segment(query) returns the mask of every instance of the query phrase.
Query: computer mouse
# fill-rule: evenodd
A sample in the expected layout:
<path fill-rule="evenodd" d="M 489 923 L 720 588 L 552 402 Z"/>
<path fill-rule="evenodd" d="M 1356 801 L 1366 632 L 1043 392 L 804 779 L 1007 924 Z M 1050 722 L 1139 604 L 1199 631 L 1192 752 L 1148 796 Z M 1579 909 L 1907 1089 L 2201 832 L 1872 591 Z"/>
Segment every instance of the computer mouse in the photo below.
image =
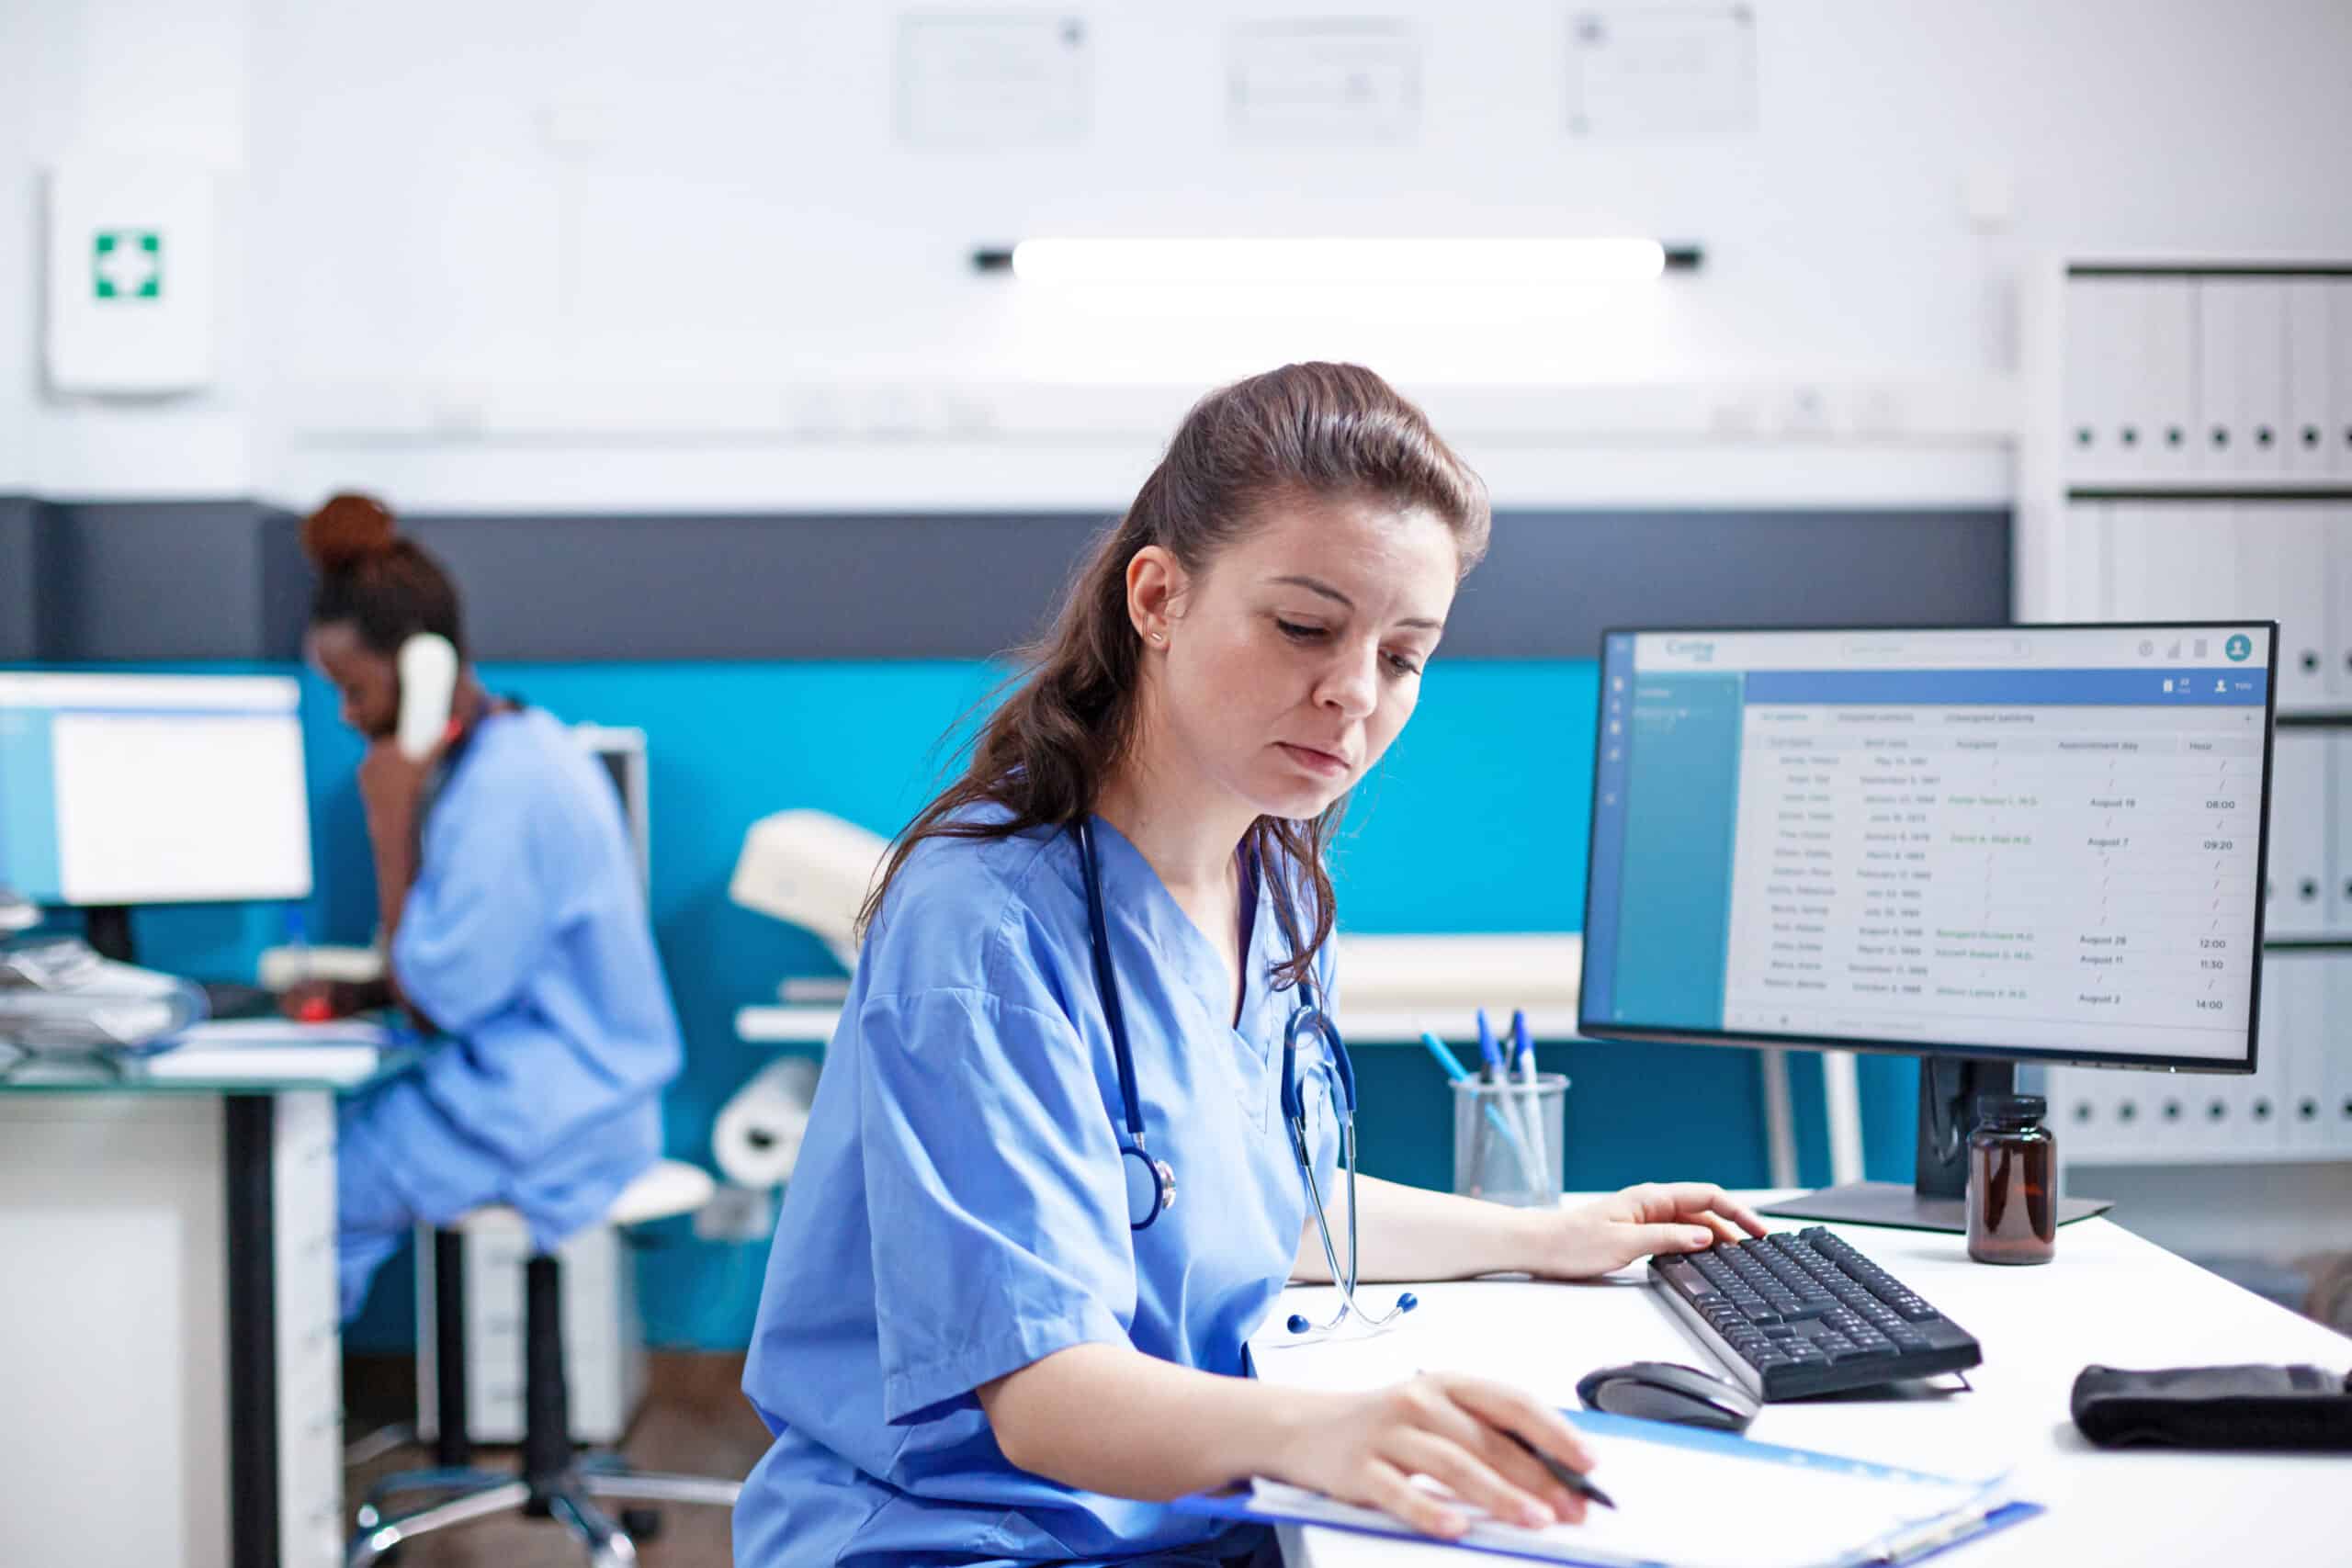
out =
<path fill-rule="evenodd" d="M 1681 1364 L 1645 1361 L 1595 1370 L 1577 1382 L 1578 1397 L 1587 1409 L 1732 1432 L 1743 1432 L 1759 1410 L 1759 1402 L 1742 1387 L 1713 1374 Z"/>

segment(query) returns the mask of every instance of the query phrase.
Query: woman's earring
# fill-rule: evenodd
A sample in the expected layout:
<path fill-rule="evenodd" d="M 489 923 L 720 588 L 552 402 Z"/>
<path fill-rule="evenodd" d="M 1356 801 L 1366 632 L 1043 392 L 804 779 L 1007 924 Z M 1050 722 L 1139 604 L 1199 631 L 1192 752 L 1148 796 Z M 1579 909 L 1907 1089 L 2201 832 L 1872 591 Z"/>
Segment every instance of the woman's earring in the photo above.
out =
<path fill-rule="evenodd" d="M 1156 645 L 1165 643 L 1164 634 L 1158 632 L 1154 632 L 1149 635 L 1149 640 Z"/>

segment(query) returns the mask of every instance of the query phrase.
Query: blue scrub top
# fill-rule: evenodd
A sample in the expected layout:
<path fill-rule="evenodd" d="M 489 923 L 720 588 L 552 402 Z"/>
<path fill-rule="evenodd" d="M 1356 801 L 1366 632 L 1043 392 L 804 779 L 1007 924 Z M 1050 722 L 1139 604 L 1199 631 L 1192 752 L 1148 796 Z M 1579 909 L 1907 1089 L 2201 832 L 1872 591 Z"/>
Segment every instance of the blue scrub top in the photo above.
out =
<path fill-rule="evenodd" d="M 743 1386 L 776 1440 L 747 1480 L 734 1519 L 735 1561 L 745 1568 L 844 1564 L 1192 1562 L 1250 1549 L 1250 1536 L 1155 1505 L 1078 1492 L 1010 1465 L 972 1392 L 982 1384 L 1081 1342 L 1113 1343 L 1213 1373 L 1246 1375 L 1245 1344 L 1287 1280 L 1308 1211 L 1279 1108 L 1282 1033 L 1298 993 L 1272 989 L 1272 968 L 1288 955 L 1265 878 L 1251 919 L 1240 1027 L 1225 962 L 1125 836 L 1097 817 L 1094 826 L 1108 928 L 1151 1153 L 1175 1168 L 1176 1202 L 1149 1230 L 1127 1225 L 1117 1074 L 1093 969 L 1078 846 L 1068 830 L 1037 829 L 1001 840 L 926 839 L 910 852 L 860 957 L 775 1239 Z M 1319 1181 L 1328 1195 L 1338 1146 L 1325 1073 L 1302 1063 Z M 1329 996 L 1329 944 L 1317 971 Z"/>
<path fill-rule="evenodd" d="M 356 1105 L 345 1126 L 356 1155 L 375 1156 L 410 1210 L 439 1224 L 484 1202 L 509 1202 L 526 1215 L 537 1245 L 546 1249 L 602 1215 L 618 1190 L 660 1156 L 660 1089 L 676 1076 L 683 1057 L 679 1032 L 651 937 L 639 872 L 614 789 L 560 722 L 539 709 L 493 711 L 478 722 L 424 822 L 419 874 L 406 899 L 389 960 L 403 993 L 447 1036 L 417 1070 Z"/>

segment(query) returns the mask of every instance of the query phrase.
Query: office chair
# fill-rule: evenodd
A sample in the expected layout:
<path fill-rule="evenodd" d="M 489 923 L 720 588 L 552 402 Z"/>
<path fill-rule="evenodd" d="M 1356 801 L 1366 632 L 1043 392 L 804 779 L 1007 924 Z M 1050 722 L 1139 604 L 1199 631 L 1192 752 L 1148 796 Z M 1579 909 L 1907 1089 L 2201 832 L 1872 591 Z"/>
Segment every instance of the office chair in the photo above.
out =
<path fill-rule="evenodd" d="M 435 1235 L 441 1354 L 436 1369 L 440 1431 L 435 1467 L 389 1476 L 368 1490 L 346 1556 L 346 1568 L 373 1568 L 409 1540 L 509 1511 L 560 1520 L 587 1548 L 593 1568 L 627 1568 L 638 1561 L 632 1533 L 650 1536 L 659 1517 L 648 1507 L 625 1507 L 618 1521 L 598 1506 L 599 1499 L 626 1504 L 684 1503 L 732 1507 L 741 1483 L 712 1478 L 638 1472 L 613 1455 L 575 1455 L 571 1438 L 561 1325 L 560 1266 L 553 1255 L 534 1255 L 526 1265 L 526 1427 L 520 1474 L 474 1467 L 465 1426 L 467 1371 L 461 1344 L 452 1344 L 463 1316 L 460 1232 L 477 1224 L 514 1224 L 513 1211 L 498 1206 L 474 1212 Z M 699 1168 L 664 1159 L 632 1182 L 607 1211 L 606 1224 L 626 1227 L 697 1211 L 710 1201 L 716 1187 Z M 384 1503 L 407 1492 L 444 1495 L 406 1513 L 387 1516 Z"/>

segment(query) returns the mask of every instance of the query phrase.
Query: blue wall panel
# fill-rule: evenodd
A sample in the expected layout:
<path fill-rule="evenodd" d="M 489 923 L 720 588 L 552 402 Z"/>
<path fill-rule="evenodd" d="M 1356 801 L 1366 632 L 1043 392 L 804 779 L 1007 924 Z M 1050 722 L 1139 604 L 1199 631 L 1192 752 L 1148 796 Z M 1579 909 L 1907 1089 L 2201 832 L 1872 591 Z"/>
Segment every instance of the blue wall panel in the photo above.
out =
<path fill-rule="evenodd" d="M 709 1124 L 721 1101 L 773 1055 L 735 1040 L 735 1009 L 772 998 L 782 977 L 837 972 L 814 938 L 732 905 L 725 892 L 745 829 L 763 814 L 797 806 L 825 809 L 888 834 L 920 807 L 954 760 L 939 741 L 989 695 L 999 668 L 963 662 L 493 664 L 483 669 L 490 684 L 571 719 L 643 728 L 649 735 L 655 929 L 688 1043 L 688 1064 L 665 1109 L 670 1153 L 707 1162 Z M 1432 667 L 1417 716 L 1360 794 L 1335 852 L 1343 924 L 1362 931 L 1571 931 L 1580 927 L 1597 682 L 1590 661 L 1460 660 Z M 1656 1177 L 1758 1183 L 1766 1171 L 1757 1056 L 1740 1050 L 1554 1042 L 1543 1046 L 1543 1066 L 1569 1074 L 1567 1181 L 1604 1188 Z M 361 747 L 338 720 L 334 692 L 307 671 L 302 674 L 318 882 L 306 923 L 315 942 L 364 942 L 375 922 L 372 880 L 353 776 Z M 648 1335 L 659 1344 L 734 1348 L 747 1342 L 767 1247 L 702 1243 L 673 1224 L 643 1257 L 640 1277 Z M 1359 1054 L 1366 1172 L 1440 1187 L 1451 1179 L 1450 1098 L 1422 1052 L 1368 1046 Z M 258 949 L 284 938 L 285 912 L 268 906 L 193 906 L 141 911 L 137 931 L 148 962 L 208 976 L 248 974 Z M 1908 1174 L 1912 1065 L 1866 1059 L 1861 1066 L 1875 1176 Z M 411 1273 L 405 1258 L 386 1269 L 349 1342 L 360 1349 L 402 1348 L 412 1342 Z M 1816 1064 L 1795 1057 L 1804 1177 L 1826 1179 Z"/>

